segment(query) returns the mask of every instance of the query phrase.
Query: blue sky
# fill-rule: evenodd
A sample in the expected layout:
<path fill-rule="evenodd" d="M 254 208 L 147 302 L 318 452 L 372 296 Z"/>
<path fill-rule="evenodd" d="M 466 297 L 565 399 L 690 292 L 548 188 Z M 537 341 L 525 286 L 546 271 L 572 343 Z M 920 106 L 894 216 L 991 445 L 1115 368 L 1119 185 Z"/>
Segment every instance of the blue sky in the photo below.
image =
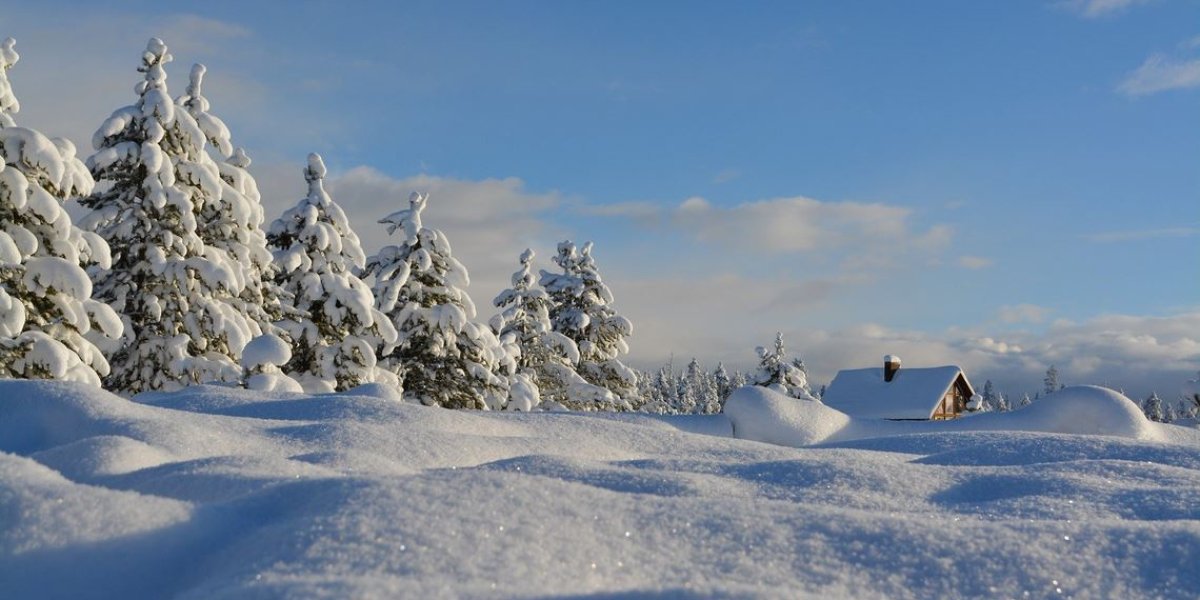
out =
<path fill-rule="evenodd" d="M 473 274 L 472 293 L 483 314 L 525 245 L 548 257 L 557 239 L 596 240 L 596 256 L 622 311 L 635 321 L 632 362 L 649 367 L 672 355 L 749 366 L 753 349 L 781 329 L 821 381 L 840 368 L 872 364 L 886 352 L 907 355 L 906 365 L 955 361 L 1014 390 L 1031 389 L 1051 361 L 1071 380 L 1167 391 L 1200 368 L 1200 5 L 1192 0 L 1092 0 L 1075 2 L 385 2 L 203 3 L 0 3 L 0 35 L 16 36 L 22 60 L 10 75 L 23 106 L 20 123 L 74 139 L 85 157 L 91 132 L 109 112 L 131 101 L 138 55 L 149 35 L 161 36 L 173 49 L 172 92 L 181 94 L 190 62 L 208 64 L 207 96 L 255 161 L 268 214 L 274 216 L 304 193 L 299 173 L 305 153 L 318 150 L 335 171 L 334 196 L 355 217 L 368 252 L 387 240 L 372 224 L 416 188 L 435 189 L 432 212 Z"/>

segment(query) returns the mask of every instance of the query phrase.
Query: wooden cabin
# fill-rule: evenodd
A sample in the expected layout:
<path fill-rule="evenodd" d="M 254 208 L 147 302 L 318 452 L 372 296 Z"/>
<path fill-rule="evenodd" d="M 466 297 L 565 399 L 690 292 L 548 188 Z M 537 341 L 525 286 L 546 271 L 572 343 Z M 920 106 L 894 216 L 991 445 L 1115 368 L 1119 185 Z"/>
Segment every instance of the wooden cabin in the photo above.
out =
<path fill-rule="evenodd" d="M 824 404 L 851 416 L 895 420 L 944 420 L 957 418 L 965 411 L 974 391 L 961 368 L 954 365 L 924 368 L 902 368 L 899 357 L 887 356 L 883 368 L 852 369 L 839 371 L 821 399 Z"/>

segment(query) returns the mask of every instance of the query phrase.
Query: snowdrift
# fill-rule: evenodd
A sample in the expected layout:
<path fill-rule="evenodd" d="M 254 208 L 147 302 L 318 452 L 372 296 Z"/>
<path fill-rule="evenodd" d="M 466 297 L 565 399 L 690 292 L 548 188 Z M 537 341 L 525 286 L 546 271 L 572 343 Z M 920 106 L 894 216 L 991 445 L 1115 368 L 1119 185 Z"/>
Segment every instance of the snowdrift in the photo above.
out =
<path fill-rule="evenodd" d="M 957 432 L 1013 431 L 1114 436 L 1142 440 L 1200 442 L 1200 437 L 1174 426 L 1167 426 L 1149 421 L 1135 403 L 1118 392 L 1097 386 L 1076 386 L 1066 388 L 1022 409 L 1010 412 L 977 414 L 951 421 L 935 422 L 890 421 L 875 419 L 856 419 L 819 403 L 793 399 L 760 387 L 746 387 L 735 391 L 727 401 L 725 413 L 731 421 L 735 437 L 797 447 L 829 442 L 843 442 L 856 439 L 934 432 L 942 433 Z"/>
<path fill-rule="evenodd" d="M 949 423 L 874 423 L 857 420 L 815 403 L 795 401 L 761 390 L 741 390 L 725 415 L 702 417 L 550 413 L 511 414 L 445 410 L 402 403 L 383 386 L 315 396 L 200 386 L 169 394 L 144 394 L 134 403 L 76 383 L 0 381 L 0 580 L 5 598 L 763 597 L 770 598 L 1089 597 L 1194 597 L 1200 581 L 1193 559 L 1200 546 L 1200 431 L 1138 422 L 1117 395 L 1086 387 L 1010 415 L 986 415 Z"/>

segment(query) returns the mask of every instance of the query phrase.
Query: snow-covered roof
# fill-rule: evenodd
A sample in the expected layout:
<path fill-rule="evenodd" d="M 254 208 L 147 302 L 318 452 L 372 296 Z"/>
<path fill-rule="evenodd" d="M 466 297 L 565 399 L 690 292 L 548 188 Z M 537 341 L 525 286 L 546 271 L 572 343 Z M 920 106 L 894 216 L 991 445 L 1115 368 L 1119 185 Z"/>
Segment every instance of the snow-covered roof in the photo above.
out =
<path fill-rule="evenodd" d="M 844 413 L 858 417 L 892 419 L 929 419 L 941 400 L 963 370 L 957 366 L 942 366 L 927 368 L 900 368 L 891 382 L 884 381 L 882 368 L 866 368 L 839 371 L 822 397 L 823 403 Z"/>

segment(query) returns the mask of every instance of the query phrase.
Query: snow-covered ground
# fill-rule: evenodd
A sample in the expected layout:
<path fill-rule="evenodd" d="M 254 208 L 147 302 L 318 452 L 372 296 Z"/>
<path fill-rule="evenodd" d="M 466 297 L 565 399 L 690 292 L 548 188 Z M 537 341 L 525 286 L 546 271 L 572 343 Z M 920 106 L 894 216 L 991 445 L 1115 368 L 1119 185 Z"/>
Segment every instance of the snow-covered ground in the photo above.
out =
<path fill-rule="evenodd" d="M 381 386 L 315 397 L 204 386 L 127 401 L 81 384 L 0 381 L 0 598 L 479 597 L 966 597 L 1189 598 L 1200 592 L 1200 430 L 1149 423 L 1125 397 L 1099 388 L 1070 388 L 1014 413 L 976 416 L 948 424 L 858 421 L 818 404 L 787 399 L 760 388 L 743 388 L 730 400 L 726 415 L 707 417 L 449 411 L 401 403 Z"/>

